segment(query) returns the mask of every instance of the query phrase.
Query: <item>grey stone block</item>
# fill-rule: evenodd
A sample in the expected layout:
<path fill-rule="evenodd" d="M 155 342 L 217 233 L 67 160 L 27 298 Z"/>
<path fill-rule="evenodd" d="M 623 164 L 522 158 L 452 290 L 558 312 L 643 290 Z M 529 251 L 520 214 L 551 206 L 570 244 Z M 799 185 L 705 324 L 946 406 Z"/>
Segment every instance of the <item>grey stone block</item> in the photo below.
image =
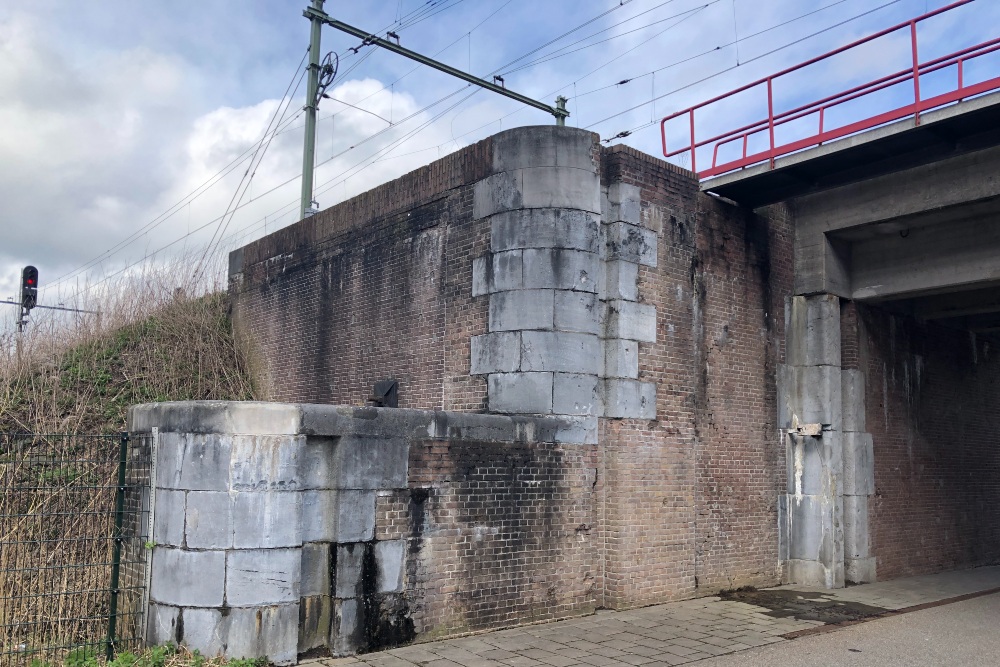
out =
<path fill-rule="evenodd" d="M 494 174 L 476 183 L 473 190 L 473 219 L 480 219 L 497 213 L 524 208 L 523 187 L 523 175 L 521 170 L 512 170 Z"/>
<path fill-rule="evenodd" d="M 342 490 L 338 492 L 337 523 L 335 541 L 343 543 L 348 542 L 368 541 L 374 539 L 376 495 L 374 491 L 362 490 Z"/>
<path fill-rule="evenodd" d="M 778 513 L 778 549 L 779 561 L 785 562 L 789 560 L 790 556 L 789 533 L 790 532 L 788 506 L 789 498 L 788 494 L 780 494 L 778 498 L 777 515 Z"/>
<path fill-rule="evenodd" d="M 153 542 L 158 545 L 183 546 L 184 535 L 185 513 L 186 492 L 161 489 L 155 489 L 155 506 L 153 532 Z"/>
<path fill-rule="evenodd" d="M 233 546 L 238 549 L 256 549 L 300 546 L 303 541 L 301 515 L 302 495 L 296 492 L 246 492 L 235 495 L 233 506 Z"/>
<path fill-rule="evenodd" d="M 528 331 L 521 333 L 521 371 L 554 371 L 597 375 L 600 370 L 600 341 L 596 335 L 579 333 Z"/>
<path fill-rule="evenodd" d="M 597 334 L 601 333 L 601 305 L 597 294 L 585 292 L 567 291 L 556 291 L 554 298 L 554 328 L 560 331 L 564 331 Z"/>
<path fill-rule="evenodd" d="M 605 262 L 605 299 L 610 300 L 617 300 L 636 301 L 638 297 L 638 264 L 633 262 L 616 260 Z"/>
<path fill-rule="evenodd" d="M 185 523 L 186 547 L 194 549 L 227 549 L 233 547 L 233 537 L 232 498 L 229 493 L 192 491 L 188 495 Z"/>
<path fill-rule="evenodd" d="M 865 389 L 865 377 L 863 371 L 856 369 L 843 369 L 842 374 L 842 389 L 843 431 L 865 432 L 866 428 Z"/>
<path fill-rule="evenodd" d="M 340 454 L 338 464 L 340 471 L 338 487 L 344 489 L 382 489 L 405 488 L 407 484 L 409 445 L 408 440 L 401 438 L 370 438 L 359 435 L 350 435 L 341 437 L 338 447 Z"/>
<path fill-rule="evenodd" d="M 473 258 L 472 283 L 472 296 L 475 297 L 486 295 L 493 292 L 493 278 L 492 255 L 488 255 L 481 257 Z"/>
<path fill-rule="evenodd" d="M 812 561 L 792 559 L 786 562 L 784 567 L 785 573 L 783 577 L 783 583 L 796 584 L 804 586 L 816 587 L 835 588 L 843 587 L 844 577 L 844 566 L 843 562 L 835 563 L 829 567 L 818 561 Z"/>
<path fill-rule="evenodd" d="M 331 651 L 335 656 L 355 655 L 358 650 L 364 647 L 364 629 L 361 624 L 360 604 L 357 599 L 333 600 L 333 614 L 330 643 Z"/>
<path fill-rule="evenodd" d="M 572 290 L 588 292 L 598 292 L 598 272 L 599 258 L 597 254 L 574 250 L 558 248 L 544 248 L 542 249 L 527 249 L 518 252 L 523 253 L 523 284 L 526 289 L 551 289 Z"/>
<path fill-rule="evenodd" d="M 148 616 L 145 639 L 147 644 L 155 646 L 170 643 L 178 644 L 180 640 L 177 635 L 178 621 L 180 614 L 180 608 L 150 602 L 148 609 Z"/>
<path fill-rule="evenodd" d="M 574 417 L 565 416 L 559 418 L 559 426 L 555 435 L 554 442 L 562 444 L 590 445 L 597 444 L 598 436 L 598 416 Z"/>
<path fill-rule="evenodd" d="M 488 403 L 490 412 L 510 414 L 550 414 L 552 409 L 552 397 L 553 377 L 551 372 L 537 372 L 527 373 L 491 374 L 488 378 Z"/>
<path fill-rule="evenodd" d="M 599 415 L 601 408 L 598 375 L 555 373 L 553 377 L 553 413 L 563 415 L 576 415 L 580 416 Z"/>
<path fill-rule="evenodd" d="M 473 296 L 479 296 L 496 292 L 522 289 L 524 286 L 522 274 L 522 250 L 513 250 L 512 251 L 496 252 L 489 256 L 475 259 L 473 265 Z"/>
<path fill-rule="evenodd" d="M 339 512 L 338 495 L 338 490 L 308 490 L 302 492 L 302 502 L 301 517 L 303 542 L 327 542 L 336 541 Z"/>
<path fill-rule="evenodd" d="M 239 491 L 294 490 L 300 487 L 301 451 L 305 441 L 304 436 L 289 436 L 234 436 L 231 445 L 231 489 Z"/>
<path fill-rule="evenodd" d="M 226 555 L 226 571 L 225 575 L 226 603 L 230 606 L 239 607 L 268 605 L 295 602 L 300 596 L 301 566 L 301 549 L 249 549 L 229 551 Z"/>
<path fill-rule="evenodd" d="M 494 252 L 508 250 L 532 248 L 567 248 L 597 253 L 598 247 L 600 220 L 595 214 L 583 211 L 562 209 L 525 209 L 496 214 L 491 219 L 491 247 Z"/>
<path fill-rule="evenodd" d="M 602 341 L 604 349 L 604 376 L 608 378 L 620 378 L 637 379 L 639 370 L 638 345 L 637 341 L 617 339 L 607 339 Z"/>
<path fill-rule="evenodd" d="M 868 496 L 843 496 L 844 535 L 844 554 L 846 559 L 853 559 L 866 558 L 870 556 L 869 530 Z"/>
<path fill-rule="evenodd" d="M 303 597 L 310 596 L 329 596 L 331 592 L 330 570 L 331 560 L 331 544 L 316 542 L 303 544 L 301 551 L 301 573 L 300 592 Z"/>
<path fill-rule="evenodd" d="M 521 208 L 555 208 L 574 209 L 601 214 L 600 177 L 594 170 L 563 167 L 534 167 L 523 169 L 521 179 L 522 196 Z"/>
<path fill-rule="evenodd" d="M 605 248 L 605 256 L 608 261 L 620 260 L 652 267 L 657 266 L 657 238 L 654 232 L 638 226 L 621 222 L 616 222 L 602 226 Z"/>
<path fill-rule="evenodd" d="M 788 503 L 790 529 L 790 539 L 789 550 L 791 559 L 796 560 L 822 562 L 824 553 L 824 542 L 831 539 L 828 528 L 832 518 L 830 503 L 819 496 L 809 495 L 798 496 L 790 495 Z"/>
<path fill-rule="evenodd" d="M 232 437 L 227 435 L 162 433 L 160 437 L 157 455 L 156 487 L 165 489 L 227 491 L 229 487 L 229 475 Z"/>
<path fill-rule="evenodd" d="M 841 427 L 842 404 L 841 369 L 835 366 L 786 366 L 782 372 L 784 376 L 781 381 L 784 391 L 778 402 L 786 404 L 779 408 L 779 415 L 788 420 L 782 426 L 787 429 L 797 420 L 798 424 L 820 423 L 839 431 Z"/>
<path fill-rule="evenodd" d="M 824 465 L 824 445 L 822 437 L 806 436 L 788 434 L 786 438 L 787 466 L 787 490 L 794 495 L 822 495 L 828 487 L 828 471 Z"/>
<path fill-rule="evenodd" d="M 792 296 L 786 307 L 786 363 L 793 366 L 813 366 L 822 365 L 841 366 L 840 298 L 836 296 L 827 294 L 812 296 Z"/>
<path fill-rule="evenodd" d="M 656 401 L 654 384 L 625 379 L 608 379 L 603 381 L 603 410 L 604 416 L 612 418 L 623 418 L 656 419 Z"/>
<path fill-rule="evenodd" d="M 205 551 L 195 552 L 171 548 L 155 547 L 152 556 L 152 570 L 150 584 L 150 597 L 152 601 L 183 607 L 217 607 L 223 605 L 226 562 L 225 553 L 220 551 Z"/>
<path fill-rule="evenodd" d="M 303 476 L 306 488 L 374 489 L 405 488 L 408 463 L 408 440 L 397 436 L 406 434 L 405 428 L 385 428 L 385 435 L 346 434 L 340 437 L 325 438 L 314 436 L 309 438 L 305 450 L 305 468 Z"/>
<path fill-rule="evenodd" d="M 512 372 L 520 370 L 521 332 L 497 332 L 471 337 L 471 367 L 470 374 L 475 375 Z"/>
<path fill-rule="evenodd" d="M 867 557 L 869 558 L 846 559 L 845 564 L 845 576 L 847 582 L 854 583 L 872 583 L 877 581 L 876 568 L 876 557 Z"/>
<path fill-rule="evenodd" d="M 243 658 L 266 657 L 275 665 L 295 665 L 297 661 L 299 606 L 297 601 L 289 604 L 241 609 L 231 609 L 228 617 L 227 648 L 227 656 L 231 658 Z"/>
<path fill-rule="evenodd" d="M 299 433 L 301 414 L 299 405 L 246 401 L 181 401 L 137 405 L 129 408 L 128 427 L 129 432 L 149 432 L 152 427 L 158 427 L 161 435 L 161 449 L 164 445 L 163 435 L 169 434 L 282 435 Z"/>
<path fill-rule="evenodd" d="M 393 540 L 391 541 L 380 541 L 375 544 L 375 556 L 378 567 L 378 585 L 380 593 L 391 593 L 402 592 L 404 587 L 404 580 L 406 545 L 406 540 Z"/>
<path fill-rule="evenodd" d="M 489 327 L 490 332 L 535 329 L 552 330 L 554 322 L 554 290 L 537 289 L 495 293 L 490 295 Z"/>
<path fill-rule="evenodd" d="M 334 597 L 342 599 L 363 597 L 364 592 L 362 585 L 362 579 L 365 556 L 366 544 L 362 543 L 349 543 L 336 545 L 337 553 Z"/>
<path fill-rule="evenodd" d="M 371 540 L 374 536 L 375 520 L 375 491 L 363 490 L 318 490 L 303 492 L 302 516 L 304 541 L 354 542 Z"/>
<path fill-rule="evenodd" d="M 224 618 L 220 609 L 202 609 L 192 608 L 183 610 L 183 643 L 191 651 L 198 650 L 200 654 L 210 659 L 224 654 L 228 646 L 229 624 L 228 618 Z"/>
<path fill-rule="evenodd" d="M 843 434 L 843 441 L 844 493 L 850 495 L 867 496 L 875 493 L 873 439 L 871 434 L 865 433 L 850 432 Z"/>
<path fill-rule="evenodd" d="M 539 166 L 570 167 L 596 172 L 597 167 L 594 161 L 593 151 L 598 135 L 576 128 L 548 124 L 515 128 L 492 136 L 493 148 L 493 168 L 495 172 Z"/>
<path fill-rule="evenodd" d="M 620 221 L 636 225 L 640 224 L 641 210 L 641 191 L 638 186 L 622 183 L 612 183 L 607 189 L 607 208 L 601 212 L 604 223 Z"/>
<path fill-rule="evenodd" d="M 299 624 L 298 653 L 302 654 L 314 649 L 326 647 L 329 640 L 329 636 L 332 619 L 333 602 L 329 595 L 303 597 L 299 604 Z"/>
<path fill-rule="evenodd" d="M 633 340 L 645 342 L 656 342 L 656 310 L 654 306 L 619 300 L 609 301 L 605 325 L 605 338 L 615 338 Z"/>

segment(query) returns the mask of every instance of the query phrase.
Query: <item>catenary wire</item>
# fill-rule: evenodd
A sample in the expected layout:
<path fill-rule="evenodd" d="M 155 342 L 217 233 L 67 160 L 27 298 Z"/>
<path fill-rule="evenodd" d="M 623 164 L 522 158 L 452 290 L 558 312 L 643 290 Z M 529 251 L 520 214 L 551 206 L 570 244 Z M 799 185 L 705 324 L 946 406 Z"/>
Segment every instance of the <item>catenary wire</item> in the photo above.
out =
<path fill-rule="evenodd" d="M 887 3 L 886 4 L 874 9 L 868 12 L 865 12 L 859 15 L 847 20 L 826 28 L 811 35 L 796 41 L 767 53 L 768 54 L 763 54 L 758 57 L 763 57 L 781 49 L 782 48 L 787 48 L 787 47 L 813 37 L 821 33 L 835 28 L 838 27 L 843 24 L 861 17 L 865 15 L 869 14 L 873 11 L 877 11 L 877 10 L 896 3 L 897 2 L 902 1 L 900 0 L 894 0 L 893 2 Z M 295 176 L 284 183 L 279 185 L 256 197 L 255 197 L 248 202 L 242 206 L 238 207 L 243 209 L 243 206 L 248 205 L 252 202 L 256 201 L 270 193 L 286 185 L 292 181 L 299 176 Z M 461 138 L 473 133 L 496 122 L 498 121 L 496 120 L 502 120 L 502 119 L 514 114 L 514 113 L 518 113 L 524 109 L 518 109 L 514 111 L 501 117 L 500 119 L 494 120 L 475 129 L 458 136 Z M 619 113 L 614 116 L 610 116 L 607 118 L 600 121 L 598 121 L 598 123 L 605 122 L 605 121 L 617 116 L 618 115 L 622 115 L 625 113 L 634 109 L 629 109 L 627 110 Z M 178 239 L 178 240 L 171 243 L 166 246 L 155 251 L 151 254 L 155 254 L 168 247 L 170 247 L 174 245 L 182 239 Z M 204 225 L 197 230 L 195 230 L 190 233 L 194 234 L 193 233 L 202 229 L 213 222 L 215 222 L 219 220 L 221 218 L 217 218 Z M 661 99 L 666 96 L 671 94 L 677 91 L 671 91 L 669 92 L 664 94 L 656 97 L 655 99 Z M 730 68 L 721 71 L 712 76 L 717 76 L 722 74 L 734 68 Z M 373 165 L 375 163 L 373 162 L 381 161 L 385 159 L 390 159 L 388 155 L 378 159 L 372 162 Z M 798 18 L 782 23 L 784 24 L 780 24 L 778 25 L 783 25 L 795 20 L 797 20 L 802 17 L 796 17 Z M 116 273 L 120 273 L 130 268 L 134 265 L 134 264 L 127 267 Z M 334 156 L 327 160 L 320 164 L 324 164 L 338 156 Z M 421 151 L 414 151 L 417 152 L 421 152 L 425 150 L 430 150 L 436 147 L 430 147 L 426 149 L 421 149 Z M 453 107 L 449 107 L 449 110 L 454 107 L 463 102 L 464 102 L 464 99 L 459 101 L 460 102 L 455 105 L 453 105 Z M 649 104 L 651 102 L 647 102 L 642 105 L 637 105 L 639 106 L 635 108 L 641 108 L 641 106 L 645 106 L 645 104 Z M 828 7 L 834 6 L 830 5 L 828 6 L 815 11 L 820 11 L 823 9 L 830 8 Z M 754 35 L 748 35 L 743 39 L 747 39 L 754 36 Z M 367 141 L 367 139 L 360 142 L 359 142 L 355 146 L 359 145 L 365 141 Z M 562 36 L 564 36 L 573 32 L 574 31 L 569 31 Z M 270 218 L 272 214 L 268 214 L 265 219 Z M 701 80 L 703 81 L 713 77 L 708 77 L 705 78 Z M 772 26 L 774 27 L 767 29 L 769 30 L 773 29 L 779 26 Z M 426 109 L 434 105 L 427 105 L 429 106 L 424 108 L 425 109 Z M 436 103 L 434 104 L 440 103 L 444 99 L 440 100 Z M 456 91 L 456 92 L 452 94 L 452 95 L 456 94 L 461 91 Z M 452 142 L 448 141 L 450 142 L 445 142 L 442 146 L 446 144 Z M 522 58 L 516 59 L 519 60 L 523 60 L 523 55 Z M 375 134 L 377 135 L 383 133 L 381 132 L 377 133 Z M 191 234 L 189 234 L 184 237 L 181 238 L 185 238 Z M 755 35 L 762 34 L 760 33 L 755 33 Z M 590 20 L 588 23 L 593 21 L 594 19 Z M 840 3 L 840 2 L 836 3 L 833 4 L 835 5 Z M 538 51 L 537 47 L 534 51 Z M 392 156 L 395 157 L 402 157 L 400 156 Z M 842 2 L 847 0 L 840 0 Z M 816 13 L 814 12 L 810 12 L 810 14 L 812 13 Z M 329 181 L 325 182 L 329 184 Z M 553 42 L 557 40 L 552 40 Z M 286 207 L 288 206 L 284 207 L 282 208 L 288 208 Z M 545 48 L 543 47 L 538 47 L 541 48 Z M 516 61 L 511 61 L 514 62 L 518 62 Z M 596 92 L 594 91 L 589 91 L 592 92 Z M 373 137 L 371 138 L 374 138 L 374 134 Z M 338 183 L 335 184 L 339 184 L 339 181 Z M 611 84 L 614 85 L 616 84 Z M 690 84 L 693 85 L 695 84 Z M 561 87 L 560 90 L 562 89 Z M 581 96 L 583 95 L 582 93 Z M 342 152 L 341 155 L 343 154 Z M 371 158 L 366 158 L 369 159 Z M 111 274 L 114 275 L 116 274 Z"/>

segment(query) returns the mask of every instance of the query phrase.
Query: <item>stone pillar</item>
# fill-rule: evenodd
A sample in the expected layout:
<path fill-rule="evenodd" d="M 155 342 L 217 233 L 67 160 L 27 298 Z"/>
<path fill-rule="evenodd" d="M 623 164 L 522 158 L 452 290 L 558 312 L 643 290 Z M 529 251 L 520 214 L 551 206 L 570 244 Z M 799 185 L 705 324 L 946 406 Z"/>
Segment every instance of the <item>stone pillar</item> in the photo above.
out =
<path fill-rule="evenodd" d="M 474 216 L 490 224 L 491 254 L 474 260 L 473 296 L 489 295 L 489 334 L 473 337 L 471 373 L 487 375 L 489 411 L 510 414 L 563 415 L 577 417 L 587 442 L 596 442 L 596 419 L 600 411 L 599 377 L 602 370 L 600 305 L 598 297 L 600 268 L 599 248 L 601 197 L 598 163 L 594 158 L 595 134 L 567 127 L 543 126 L 511 130 L 493 137 L 493 174 L 475 185 Z"/>
<path fill-rule="evenodd" d="M 841 357 L 840 304 L 837 296 L 825 294 L 813 296 L 794 296 L 786 306 L 786 364 L 779 368 L 779 424 L 786 449 L 788 485 L 779 510 L 782 556 L 785 582 L 832 588 L 844 586 L 844 522 L 842 378 Z"/>
<path fill-rule="evenodd" d="M 870 433 L 865 432 L 865 376 L 860 369 L 843 369 L 843 480 L 844 492 L 845 580 L 852 583 L 868 583 L 876 581 L 876 560 L 871 551 L 869 539 L 869 501 L 875 492 L 873 439 Z"/>
<path fill-rule="evenodd" d="M 638 382 L 638 341 L 656 341 L 656 308 L 638 302 L 637 283 L 638 267 L 656 265 L 656 236 L 640 226 L 639 189 L 618 183 L 602 193 L 598 168 L 596 135 L 572 128 L 544 126 L 512 130 L 493 137 L 493 174 L 475 185 L 474 216 L 490 223 L 491 253 L 473 260 L 473 296 L 489 296 L 488 334 L 472 337 L 471 374 L 487 376 L 489 411 L 508 414 L 558 415 L 574 421 L 579 427 L 560 442 L 596 442 L 598 416 L 655 418 L 655 385 Z"/>

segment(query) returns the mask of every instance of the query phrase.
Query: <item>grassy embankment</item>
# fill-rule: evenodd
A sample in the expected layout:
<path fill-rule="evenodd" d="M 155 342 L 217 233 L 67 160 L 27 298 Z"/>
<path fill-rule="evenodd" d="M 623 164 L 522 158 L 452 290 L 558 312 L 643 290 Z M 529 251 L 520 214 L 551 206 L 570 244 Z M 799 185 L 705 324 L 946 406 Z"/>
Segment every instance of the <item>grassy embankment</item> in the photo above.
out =
<path fill-rule="evenodd" d="M 174 400 L 247 400 L 258 398 L 248 345 L 234 334 L 224 292 L 189 299 L 150 280 L 143 288 L 103 300 L 101 316 L 45 318 L 44 310 L 17 344 L 14 332 L 0 337 L 0 434 L 111 434 L 125 430 L 128 406 L 139 403 Z M 108 613 L 106 609 L 94 609 L 91 595 L 38 596 L 34 592 L 91 591 L 108 587 L 106 568 L 79 565 L 110 562 L 110 522 L 106 512 L 93 510 L 104 505 L 114 467 L 80 463 L 71 438 L 20 439 L 0 439 L 0 492 L 0 574 L 0 654 L 12 647 L 27 646 L 20 658 L 26 665 L 84 667 L 104 663 L 85 651 L 32 654 L 33 647 L 85 644 L 101 640 L 103 627 L 79 619 Z M 123 652 L 114 667 L 174 667 L 225 664 L 196 655 L 153 649 L 137 656 Z"/>

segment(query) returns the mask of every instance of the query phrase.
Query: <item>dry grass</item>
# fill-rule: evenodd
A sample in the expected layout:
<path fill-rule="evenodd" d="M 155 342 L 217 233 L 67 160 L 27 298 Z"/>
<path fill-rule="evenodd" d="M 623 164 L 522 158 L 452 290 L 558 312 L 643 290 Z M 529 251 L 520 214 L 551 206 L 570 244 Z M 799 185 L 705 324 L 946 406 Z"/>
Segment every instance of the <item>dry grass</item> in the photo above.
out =
<path fill-rule="evenodd" d="M 59 433 L 107 433 L 124 430 L 127 407 L 139 403 L 172 400 L 249 400 L 257 397 L 249 345 L 234 335 L 228 313 L 229 302 L 224 292 L 212 291 L 193 298 L 171 283 L 169 269 L 130 279 L 128 285 L 115 292 L 107 291 L 78 306 L 101 311 L 100 315 L 69 315 L 35 310 L 35 321 L 25 334 L 8 333 L 0 339 L 0 432 Z"/>
<path fill-rule="evenodd" d="M 75 306 L 102 311 L 100 315 L 65 315 L 37 310 L 26 334 L 0 334 L 0 636 L 0 663 L 6 662 L 2 653 L 25 642 L 31 647 L 100 643 L 104 638 L 104 623 L 80 620 L 103 612 L 109 584 L 116 441 L 87 439 L 87 434 L 112 434 L 125 430 L 128 406 L 139 403 L 175 400 L 251 400 L 257 398 L 250 347 L 233 334 L 226 295 L 213 289 L 192 297 L 172 283 L 170 269 L 131 278 L 124 289 L 109 291 Z M 9 438 L 12 433 L 68 434 L 61 438 Z M 30 620 L 45 620 L 30 637 L 23 634 Z M 28 655 L 21 656 L 17 664 L 32 665 Z M 42 656 L 53 661 L 67 651 Z M 122 601 L 134 609 L 139 600 Z"/>

